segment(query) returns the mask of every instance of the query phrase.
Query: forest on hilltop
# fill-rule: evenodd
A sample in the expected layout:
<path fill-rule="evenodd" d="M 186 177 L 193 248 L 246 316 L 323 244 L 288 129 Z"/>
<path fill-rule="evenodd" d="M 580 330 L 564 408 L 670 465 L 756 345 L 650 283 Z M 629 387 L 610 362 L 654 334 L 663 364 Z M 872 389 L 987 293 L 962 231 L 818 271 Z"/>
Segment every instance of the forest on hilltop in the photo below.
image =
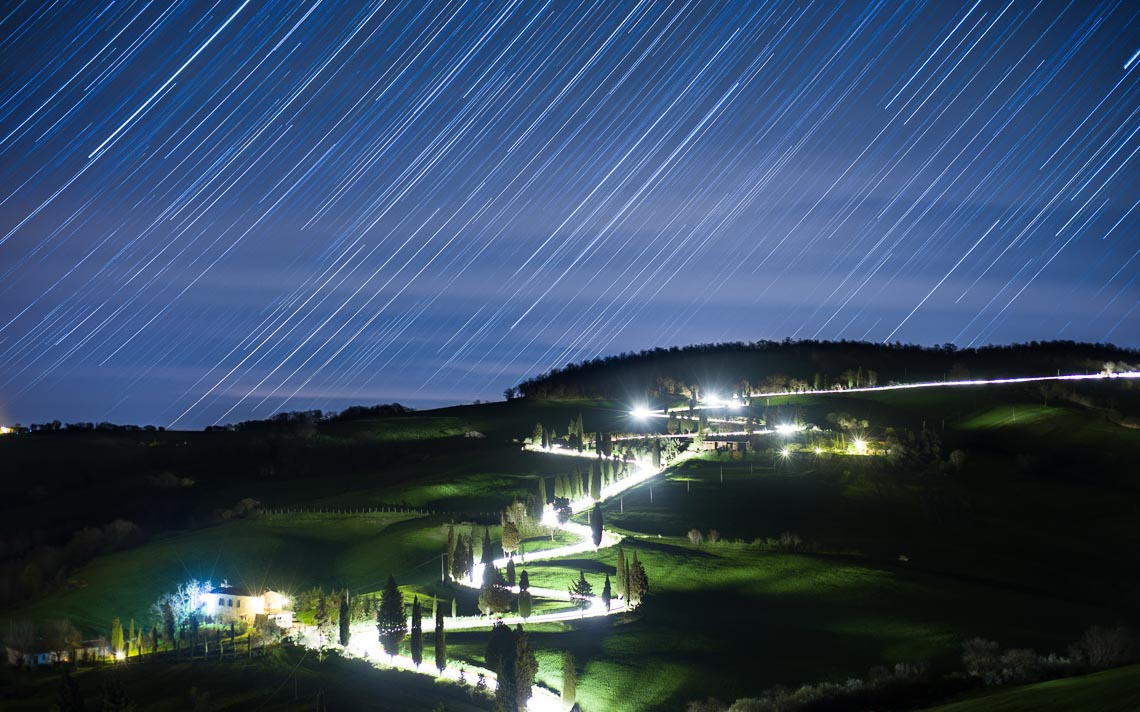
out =
<path fill-rule="evenodd" d="M 743 393 L 834 389 L 952 379 L 1055 375 L 1059 373 L 1096 373 L 1108 368 L 1127 370 L 1140 361 L 1140 351 L 1111 345 L 1063 341 L 1032 342 L 961 349 L 951 344 L 930 347 L 899 343 L 887 344 L 853 341 L 785 341 L 737 342 L 651 349 L 573 363 L 520 383 L 515 391 L 519 396 L 543 398 L 587 398 L 628 399 L 649 396 L 681 395 L 688 397 L 714 393 L 723 396 Z"/>

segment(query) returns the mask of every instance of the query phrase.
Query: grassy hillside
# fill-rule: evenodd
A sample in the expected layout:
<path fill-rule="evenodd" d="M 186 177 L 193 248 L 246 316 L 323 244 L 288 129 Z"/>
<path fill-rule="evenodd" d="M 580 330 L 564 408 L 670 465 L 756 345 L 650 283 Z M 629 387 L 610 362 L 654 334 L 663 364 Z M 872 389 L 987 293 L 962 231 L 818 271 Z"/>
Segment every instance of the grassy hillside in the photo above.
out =
<path fill-rule="evenodd" d="M 1135 665 L 1083 676 L 1051 681 L 981 694 L 962 701 L 930 708 L 926 712 L 1069 712 L 1073 710 L 1095 710 L 1099 712 L 1131 712 L 1140 708 L 1140 666 Z"/>
<path fill-rule="evenodd" d="M 1134 505 L 1140 492 L 1140 431 L 1121 426 L 1098 404 L 1112 398 L 1115 409 L 1132 413 L 1138 396 L 1113 384 L 1087 384 L 1074 391 L 1093 405 L 1023 387 L 784 397 L 753 404 L 758 418 L 833 428 L 833 413 L 868 421 L 860 434 L 880 445 L 905 430 L 934 432 L 940 448 L 935 462 L 916 470 L 879 456 L 813 455 L 813 439 L 852 436 L 808 431 L 788 440 L 758 435 L 758 449 L 744 459 L 712 455 L 695 458 L 602 507 L 607 526 L 627 535 L 626 554 L 636 551 L 650 574 L 651 598 L 636 615 L 534 627 L 541 682 L 560 687 L 560 652 L 571 649 L 580 661 L 579 696 L 585 709 L 674 710 L 692 699 L 745 697 L 769 687 L 860 676 L 873 666 L 924 660 L 943 673 L 956 668 L 962 640 L 978 635 L 1012 646 L 1059 653 L 1090 624 L 1140 620 L 1140 580 L 1132 563 L 1140 538 Z M 43 486 L 51 494 L 39 501 L 48 522 L 103 513 L 156 523 L 142 546 L 99 556 L 71 573 L 68 587 L 5 611 L 6 617 L 42 620 L 67 616 L 89 633 L 105 633 L 112 616 L 144 618 L 155 596 L 192 576 L 299 591 L 318 585 L 374 592 L 390 573 L 410 592 L 459 598 L 462 611 L 474 608 L 475 592 L 446 590 L 437 581 L 449 514 L 313 515 L 217 520 L 213 511 L 246 496 L 261 500 L 265 507 L 351 508 L 401 505 L 477 518 L 537 489 L 537 478 L 569 473 L 582 461 L 520 450 L 537 421 L 562 433 L 580 412 L 588 432 L 635 429 L 624 402 L 529 399 L 327 423 L 307 435 L 250 431 L 210 433 L 44 433 L 0 443 L 22 474 L 4 481 L 10 507 L 30 486 Z M 564 589 L 581 569 L 600 590 L 603 574 L 614 571 L 615 550 L 526 566 L 534 585 Z M 487 633 L 475 631 L 448 636 L 452 658 L 481 660 Z M 195 482 L 186 488 L 154 489 L 146 478 L 165 469 Z M 197 518 L 197 529 L 165 532 L 161 521 L 173 512 Z M 693 546 L 684 535 L 691 528 L 720 531 L 725 541 Z M 796 532 L 807 550 L 785 552 L 763 541 Z M 967 453 L 960 469 L 944 466 L 952 449 Z"/>
<path fill-rule="evenodd" d="M 474 712 L 493 708 L 490 703 L 472 695 L 470 689 L 407 672 L 379 670 L 363 662 L 331 656 L 322 660 L 309 651 L 287 647 L 273 650 L 268 656 L 230 661 L 202 661 L 167 664 L 141 664 L 79 670 L 74 676 L 88 709 L 96 708 L 102 698 L 104 684 L 109 682 L 121 689 L 138 709 L 150 712 L 181 712 L 185 710 L 204 709 L 225 712 L 254 709 L 279 710 L 283 712 L 308 712 L 316 707 L 317 694 L 322 694 L 329 710 L 431 710 L 442 704 L 450 712 Z M 59 672 L 44 672 L 7 681 L 3 708 L 11 712 L 41 712 L 56 701 L 60 682 Z"/>

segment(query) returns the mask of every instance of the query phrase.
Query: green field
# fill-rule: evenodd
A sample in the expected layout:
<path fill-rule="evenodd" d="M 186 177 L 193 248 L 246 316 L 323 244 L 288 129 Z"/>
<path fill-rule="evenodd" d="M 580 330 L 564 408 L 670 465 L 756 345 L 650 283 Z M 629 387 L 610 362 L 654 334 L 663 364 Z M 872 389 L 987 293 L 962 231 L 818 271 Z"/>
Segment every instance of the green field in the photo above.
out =
<path fill-rule="evenodd" d="M 334 655 L 320 660 L 315 652 L 283 646 L 262 657 L 229 661 L 204 661 L 118 666 L 82 669 L 74 676 L 88 709 L 97 709 L 103 694 L 103 686 L 108 680 L 122 689 L 139 710 L 158 712 L 179 712 L 204 708 L 218 712 L 258 709 L 306 712 L 316 709 L 317 694 L 322 694 L 329 710 L 430 710 L 441 704 L 450 712 L 472 712 L 492 709 L 492 704 L 473 696 L 471 689 L 409 672 L 377 669 L 361 661 L 346 660 Z M 13 712 L 40 712 L 56 701 L 60 682 L 60 673 L 45 671 L 10 682 L 2 707 Z"/>
<path fill-rule="evenodd" d="M 292 594 L 313 586 L 346 587 L 356 591 L 379 590 L 388 574 L 397 574 L 405 584 L 438 579 L 438 553 L 446 541 L 446 528 L 441 522 L 405 515 L 385 514 L 356 517 L 326 515 L 239 520 L 187 533 L 164 536 L 140 547 L 102 557 L 72 574 L 72 587 L 27 606 L 8 612 L 6 617 L 42 620 L 67 616 L 79 627 L 90 632 L 106 629 L 112 617 L 148 619 L 150 605 L 163 593 L 191 578 L 254 588 L 264 586 Z M 434 565 L 420 565 L 429 558 Z"/>
<path fill-rule="evenodd" d="M 1084 676 L 1050 681 L 977 695 L 959 702 L 929 708 L 926 712 L 1069 712 L 1075 710 L 1095 710 L 1099 712 L 1132 712 L 1140 708 L 1140 666 L 1134 665 Z"/>
<path fill-rule="evenodd" d="M 1140 492 L 1140 433 L 1109 422 L 1099 410 L 1041 400 L 1033 389 L 1011 388 L 776 398 L 757 413 L 775 423 L 790 419 L 829 428 L 827 414 L 844 412 L 869 421 L 865 436 L 881 445 L 891 430 L 929 428 L 939 435 L 942 461 L 956 448 L 969 454 L 961 470 L 899 471 L 882 457 L 812 455 L 813 433 L 799 435 L 790 458 L 773 457 L 774 435 L 745 460 L 705 454 L 602 506 L 607 527 L 626 534 L 625 553 L 637 551 L 649 574 L 652 596 L 637 614 L 531 627 L 543 685 L 561 687 L 560 653 L 570 649 L 579 660 L 579 698 L 585 710 L 674 710 L 694 699 L 755 696 L 770 686 L 846 680 L 878 665 L 923 661 L 939 674 L 957 670 L 961 641 L 978 635 L 1011 646 L 1060 653 L 1090 624 L 1140 620 L 1140 575 L 1129 565 L 1140 542 L 1135 503 Z M 521 451 L 537 420 L 562 432 L 580 411 L 589 430 L 632 427 L 620 403 L 517 401 L 329 424 L 305 442 L 271 441 L 256 433 L 158 434 L 153 446 L 138 444 L 139 435 L 92 435 L 72 452 L 48 454 L 43 437 L 18 454 L 21 464 L 44 458 L 63 512 L 79 510 L 98 484 L 67 469 L 109 447 L 108 462 L 130 474 L 116 505 L 129 518 L 137 479 L 161 467 L 195 479 L 193 487 L 156 496 L 187 498 L 181 506 L 198 511 L 254 495 L 268 507 L 362 508 L 403 505 L 433 514 L 291 515 L 232 520 L 154 536 L 139 547 L 99 557 L 71 574 L 68 588 L 4 613 L 6 618 L 43 620 L 66 616 L 90 634 L 105 633 L 112 616 L 144 618 L 155 597 L 190 577 L 300 592 L 316 585 L 369 593 L 394 574 L 407 596 L 457 598 L 461 615 L 474 612 L 477 592 L 440 585 L 439 569 L 449 521 L 493 523 L 501 506 L 537 490 L 537 478 L 569 473 L 586 461 Z M 581 569 L 600 591 L 603 574 L 615 571 L 613 549 L 568 560 L 526 564 L 533 586 L 566 589 Z M 482 661 L 486 631 L 450 634 L 449 653 L 455 660 Z M 764 543 L 787 531 L 800 535 L 801 551 L 783 551 Z M 684 535 L 691 528 L 719 531 L 724 541 L 694 546 Z M 267 446 L 284 469 L 250 477 Z M 569 542 L 562 535 L 529 539 L 528 552 Z M 1046 684 L 1084 689 L 1096 676 Z M 1130 697 L 1106 682 L 1109 701 Z M 539 600 L 536 612 L 565 607 Z M 57 483 L 79 483 L 73 494 Z"/>

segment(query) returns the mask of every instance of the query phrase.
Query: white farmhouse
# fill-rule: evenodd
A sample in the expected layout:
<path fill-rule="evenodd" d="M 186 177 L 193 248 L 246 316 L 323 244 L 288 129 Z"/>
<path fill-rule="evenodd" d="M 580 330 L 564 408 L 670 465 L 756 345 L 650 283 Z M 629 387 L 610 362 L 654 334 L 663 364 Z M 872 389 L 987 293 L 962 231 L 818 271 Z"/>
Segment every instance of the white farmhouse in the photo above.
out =
<path fill-rule="evenodd" d="M 260 593 L 255 593 L 243 588 L 224 586 L 202 595 L 206 614 L 220 621 L 244 619 L 247 623 L 252 623 L 257 615 L 266 615 L 268 619 L 277 623 L 279 627 L 290 628 L 293 622 L 293 611 L 287 609 L 289 602 L 288 597 L 276 591 L 266 590 Z"/>

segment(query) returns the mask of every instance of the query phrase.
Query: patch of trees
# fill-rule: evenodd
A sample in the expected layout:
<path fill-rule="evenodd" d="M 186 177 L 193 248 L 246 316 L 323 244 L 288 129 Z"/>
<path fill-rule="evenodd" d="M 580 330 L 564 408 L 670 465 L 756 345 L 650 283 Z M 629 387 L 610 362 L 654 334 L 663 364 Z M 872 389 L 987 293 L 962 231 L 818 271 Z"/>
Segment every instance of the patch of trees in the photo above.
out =
<path fill-rule="evenodd" d="M 1138 652 L 1133 631 L 1123 625 L 1109 626 L 1093 625 L 1069 648 L 1067 656 L 1053 654 L 1043 655 L 1031 649 L 1021 648 L 1002 649 L 997 642 L 980 638 L 968 639 L 962 643 L 961 670 L 939 678 L 933 677 L 924 663 L 912 664 L 899 663 L 892 668 L 874 667 L 863 678 L 852 678 L 842 683 L 825 682 L 792 688 L 776 686 L 755 697 L 738 699 L 731 706 L 713 698 L 688 703 L 687 712 L 807 712 L 817 710 L 851 710 L 924 707 L 934 700 L 978 687 L 1025 684 L 1128 665 L 1136 661 Z"/>
<path fill-rule="evenodd" d="M 17 432 L 28 433 L 66 431 L 78 432 L 85 431 L 114 432 L 165 432 L 165 428 L 161 426 L 148 425 L 118 424 L 107 422 L 84 422 L 62 423 L 58 419 L 54 421 L 29 425 L 25 428 L 16 425 Z"/>
<path fill-rule="evenodd" d="M 486 666 L 497 674 L 497 686 L 495 697 L 495 709 L 500 712 L 517 712 L 525 709 L 538 671 L 538 664 L 527 635 L 520 625 L 512 629 L 498 621 L 492 628 L 488 640 L 485 656 Z"/>
<path fill-rule="evenodd" d="M 886 344 L 852 341 L 770 341 L 740 342 L 653 349 L 574 363 L 520 383 L 517 390 L 525 397 L 558 398 L 596 397 L 629 400 L 630 393 L 697 398 L 703 393 L 725 395 L 746 392 L 844 388 L 932 380 L 1013 375 L 1052 375 L 1058 372 L 1099 372 L 1109 363 L 1140 361 L 1140 350 L 1069 341 L 1032 342 L 961 349 L 952 344 L 928 347 L 898 343 Z"/>
<path fill-rule="evenodd" d="M 51 653 L 53 661 L 58 662 L 69 656 L 74 660 L 72 654 L 81 644 L 81 634 L 68 618 L 61 618 L 43 622 L 38 625 L 29 620 L 10 620 L 4 630 L 0 630 L 0 638 L 3 642 L 3 646 L 22 653 L 41 651 Z M 23 658 L 17 659 L 17 664 L 22 664 Z"/>
<path fill-rule="evenodd" d="M 34 538 L 22 532 L 13 532 L 0 539 L 0 604 L 7 605 L 45 595 L 66 585 L 70 573 L 99 554 L 122 550 L 137 545 L 146 539 L 142 531 L 135 523 L 125 520 L 115 520 L 101 527 L 84 527 L 74 532 L 63 546 L 53 546 L 36 542 Z"/>

